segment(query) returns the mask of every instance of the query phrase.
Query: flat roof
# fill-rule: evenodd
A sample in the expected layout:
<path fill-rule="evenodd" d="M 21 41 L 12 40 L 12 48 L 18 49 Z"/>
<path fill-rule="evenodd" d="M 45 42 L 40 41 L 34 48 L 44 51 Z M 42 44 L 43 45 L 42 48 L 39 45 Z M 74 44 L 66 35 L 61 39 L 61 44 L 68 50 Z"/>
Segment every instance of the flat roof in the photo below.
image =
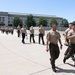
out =
<path fill-rule="evenodd" d="M 32 13 L 22 13 L 12 12 L 8 12 L 8 14 L 19 15 L 29 15 Z M 57 17 L 54 15 L 50 15 L 38 14 L 32 14 L 34 16 L 39 16 L 50 17 Z"/>
<path fill-rule="evenodd" d="M 36 14 L 28 13 L 24 13 L 12 12 L 4 12 L 0 11 L 0 13 L 2 13 L 7 15 L 7 14 L 11 16 L 11 15 L 15 16 L 13 15 L 17 16 L 15 15 L 22 16 L 26 16 L 31 14 L 36 17 L 42 17 L 40 16 L 48 18 L 54 17 L 60 19 L 64 19 L 62 17 L 58 17 L 55 15 L 50 15 L 40 14 Z"/>
<path fill-rule="evenodd" d="M 34 16 L 36 16 L 41 17 L 39 16 L 48 17 L 54 17 L 63 19 L 60 17 L 55 16 L 57 15 L 50 15 L 40 14 L 36 14 L 28 13 L 24 13 L 12 12 L 8 12 L 8 14 L 13 15 L 23 15 L 21 16 L 25 15 L 24 16 L 32 14 Z"/>

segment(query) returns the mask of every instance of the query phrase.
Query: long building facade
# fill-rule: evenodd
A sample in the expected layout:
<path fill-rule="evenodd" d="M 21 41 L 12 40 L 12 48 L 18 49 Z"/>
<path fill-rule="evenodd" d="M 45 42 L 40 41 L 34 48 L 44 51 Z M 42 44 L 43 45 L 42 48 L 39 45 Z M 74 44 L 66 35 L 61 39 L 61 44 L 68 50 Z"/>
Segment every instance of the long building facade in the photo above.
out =
<path fill-rule="evenodd" d="M 13 20 L 15 16 L 19 16 L 21 19 L 23 23 L 24 26 L 25 24 L 25 20 L 27 15 L 30 15 L 28 14 L 17 13 L 9 12 L 0 12 L 0 22 L 2 22 L 6 25 L 4 26 L 12 25 L 12 20 Z M 36 22 L 36 24 L 41 16 L 46 18 L 48 22 L 48 26 L 52 17 L 55 17 L 58 23 L 59 28 L 60 26 L 60 24 L 63 19 L 64 18 L 54 16 L 46 15 L 35 14 L 31 14 L 33 15 Z"/>

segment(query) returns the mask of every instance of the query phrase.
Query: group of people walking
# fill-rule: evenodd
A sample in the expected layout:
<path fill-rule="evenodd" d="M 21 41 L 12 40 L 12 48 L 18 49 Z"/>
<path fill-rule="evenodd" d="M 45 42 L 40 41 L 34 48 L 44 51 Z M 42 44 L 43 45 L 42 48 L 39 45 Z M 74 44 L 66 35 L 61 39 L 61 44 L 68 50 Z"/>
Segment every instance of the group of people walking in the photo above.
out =
<path fill-rule="evenodd" d="M 69 28 L 65 31 L 66 37 L 65 35 L 65 39 L 68 45 L 68 47 L 65 53 L 65 55 L 63 60 L 64 64 L 68 58 L 72 57 L 73 59 L 75 52 L 75 24 L 74 26 L 71 22 L 69 25 Z"/>
<path fill-rule="evenodd" d="M 22 29 L 18 24 L 17 30 L 18 36 L 19 38 L 21 33 L 22 35 L 22 43 L 25 44 L 25 36 L 27 36 L 27 31 L 25 27 L 26 26 L 22 26 Z M 40 45 L 40 40 L 42 40 L 42 44 L 44 45 L 45 44 L 44 41 L 45 30 L 43 29 L 42 25 L 41 25 L 38 31 L 39 31 L 39 35 L 38 33 L 39 37 L 38 38 L 38 42 Z M 33 39 L 33 43 L 35 43 L 36 42 L 34 38 L 34 31 L 33 26 L 31 26 L 29 31 L 30 37 L 30 44 Z"/>
<path fill-rule="evenodd" d="M 48 52 L 49 50 L 50 56 L 50 61 L 52 68 L 53 71 L 56 72 L 57 72 L 55 64 L 56 59 L 59 57 L 60 51 L 59 49 L 63 49 L 62 48 L 63 44 L 62 45 L 61 36 L 58 30 L 57 29 L 57 25 L 56 24 L 52 24 L 52 29 L 48 31 L 46 38 L 47 39 L 46 42 L 46 51 Z M 75 50 L 75 24 L 69 23 L 69 26 L 65 31 L 63 35 L 65 40 L 64 46 L 65 45 L 68 47 L 64 54 L 63 62 L 65 63 L 67 59 L 71 57 L 74 58 Z M 25 44 L 25 38 L 27 35 L 27 31 L 25 26 L 22 26 L 22 29 L 19 24 L 17 27 L 17 34 L 19 35 L 17 35 L 19 38 L 21 33 L 22 37 L 22 43 Z M 38 36 L 38 42 L 40 45 L 40 40 L 42 40 L 42 41 L 43 46 L 45 44 L 44 39 L 45 31 L 43 27 L 42 28 L 42 24 L 38 30 L 39 31 Z M 36 42 L 34 38 L 35 34 L 34 36 L 34 31 L 33 26 L 31 26 L 29 31 L 30 39 L 30 44 L 33 39 L 33 43 L 37 43 Z M 60 45 L 60 48 L 59 48 L 58 43 L 59 41 Z"/>
<path fill-rule="evenodd" d="M 14 30 L 14 28 L 10 26 L 4 26 L 0 28 L 0 29 L 2 33 L 6 33 L 8 35 L 10 32 L 13 36 Z"/>
<path fill-rule="evenodd" d="M 54 24 L 52 25 L 52 29 L 48 31 L 50 32 L 47 33 L 47 37 L 45 38 L 47 38 L 46 43 L 46 51 L 48 52 L 49 50 L 50 56 L 50 61 L 52 68 L 53 71 L 56 72 L 57 72 L 55 64 L 56 59 L 59 57 L 60 51 L 59 49 L 61 49 L 62 49 L 63 44 L 62 46 L 61 36 L 58 30 L 57 31 L 57 26 L 58 25 Z M 75 25 L 71 23 L 69 23 L 69 28 L 65 30 L 64 35 L 63 33 L 65 41 L 64 45 L 68 46 L 67 50 L 65 51 L 64 56 L 63 62 L 65 63 L 68 58 L 73 57 L 71 58 L 75 57 L 73 55 L 75 52 Z M 18 25 L 17 29 L 18 35 L 19 38 L 21 32 L 22 36 L 22 43 L 25 43 L 24 38 L 25 40 L 25 35 L 27 35 L 27 32 L 25 27 L 23 26 L 22 28 Z M 39 31 L 39 32 L 38 36 L 39 34 L 38 41 L 39 45 L 40 43 L 40 39 L 42 39 L 42 44 L 44 45 L 45 44 L 44 39 L 45 31 L 42 26 L 43 25 L 41 25 L 38 31 Z M 31 39 L 33 39 L 33 43 L 35 43 L 34 35 L 34 31 L 33 26 L 31 26 L 29 32 L 30 30 L 30 42 L 31 44 Z M 58 44 L 59 41 L 60 45 L 60 48 L 59 48 Z"/>
<path fill-rule="evenodd" d="M 49 50 L 50 54 L 50 61 L 52 68 L 53 71 L 56 72 L 57 72 L 55 64 L 55 60 L 59 57 L 60 51 L 59 50 L 58 41 L 60 43 L 60 47 L 62 50 L 62 47 L 63 45 L 62 45 L 60 33 L 57 31 L 57 27 L 55 23 L 54 25 L 53 23 L 52 28 L 48 33 L 47 35 L 46 48 L 47 53 Z M 65 63 L 67 59 L 71 57 L 74 58 L 74 56 L 73 56 L 75 52 L 75 25 L 71 23 L 69 24 L 69 28 L 65 30 L 65 33 L 63 34 L 65 39 L 65 41 L 64 45 L 65 45 L 68 46 L 67 51 L 66 49 L 64 56 L 65 54 L 63 61 Z M 49 44 L 49 48 L 48 50 L 48 46 Z"/>

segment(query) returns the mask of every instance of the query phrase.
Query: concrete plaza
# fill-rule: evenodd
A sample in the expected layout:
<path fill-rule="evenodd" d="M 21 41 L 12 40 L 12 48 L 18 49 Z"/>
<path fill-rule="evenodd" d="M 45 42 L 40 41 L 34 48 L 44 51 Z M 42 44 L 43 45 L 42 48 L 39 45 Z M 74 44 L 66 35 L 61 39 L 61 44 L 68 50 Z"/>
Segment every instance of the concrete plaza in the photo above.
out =
<path fill-rule="evenodd" d="M 61 50 L 60 51 L 60 55 L 58 59 L 56 60 L 56 64 L 58 72 L 56 73 L 53 72 L 51 68 L 51 65 L 49 59 L 50 57 L 49 52 L 46 52 L 46 46 L 41 44 L 38 44 L 38 37 L 37 35 L 35 36 L 36 44 L 30 43 L 29 40 L 29 36 L 28 34 L 28 39 L 25 39 L 26 44 L 22 44 L 21 41 L 21 36 L 19 39 L 17 36 L 16 30 L 13 35 L 9 34 L 7 36 L 4 32 L 4 34 L 0 32 L 0 75 L 70 75 L 68 74 L 73 75 L 75 75 L 75 69 L 74 65 L 73 67 L 74 63 L 71 59 L 71 58 L 66 61 L 66 64 L 63 63 L 63 61 L 64 53 L 67 47 L 63 45 L 63 49 Z M 63 44 L 64 42 L 64 37 L 62 35 L 63 32 L 60 32 L 62 37 L 61 37 Z M 46 35 L 44 38 L 46 42 Z M 36 34 L 38 34 L 37 32 Z"/>

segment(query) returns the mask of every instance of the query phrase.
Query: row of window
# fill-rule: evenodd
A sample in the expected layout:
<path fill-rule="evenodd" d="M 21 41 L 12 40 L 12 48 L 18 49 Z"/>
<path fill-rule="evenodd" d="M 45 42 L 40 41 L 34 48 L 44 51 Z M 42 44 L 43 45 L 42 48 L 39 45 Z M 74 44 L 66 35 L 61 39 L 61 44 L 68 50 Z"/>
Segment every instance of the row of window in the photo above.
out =
<path fill-rule="evenodd" d="M 8 17 L 8 24 L 11 24 L 13 19 L 15 18 L 13 17 Z M 0 17 L 0 22 L 5 22 L 5 18 L 4 17 Z M 21 19 L 23 23 L 24 24 L 25 24 L 25 20 L 26 18 L 25 17 L 21 17 Z M 37 20 L 38 22 L 38 18 L 34 18 L 36 22 Z M 61 22 L 61 20 L 58 20 L 59 25 Z M 50 19 L 48 19 L 48 24 L 50 21 Z"/>

